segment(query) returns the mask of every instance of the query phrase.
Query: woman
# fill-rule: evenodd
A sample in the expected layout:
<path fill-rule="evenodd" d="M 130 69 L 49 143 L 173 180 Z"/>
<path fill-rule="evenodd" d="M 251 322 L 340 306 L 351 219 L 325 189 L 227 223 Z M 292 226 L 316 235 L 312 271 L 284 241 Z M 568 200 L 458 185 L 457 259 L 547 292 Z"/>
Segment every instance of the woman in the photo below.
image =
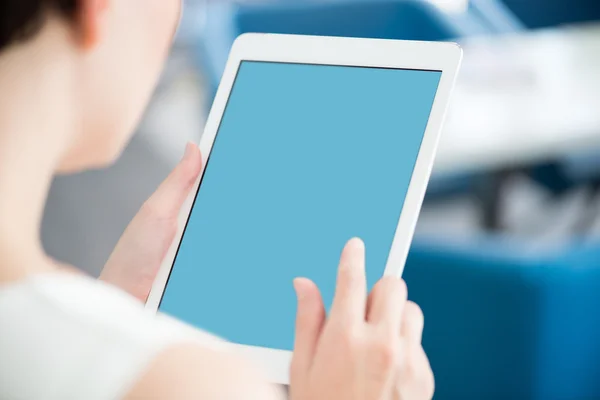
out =
<path fill-rule="evenodd" d="M 0 399 L 282 399 L 279 388 L 269 385 L 250 363 L 238 357 L 226 343 L 162 315 L 150 316 L 143 312 L 143 304 L 162 258 L 174 235 L 178 210 L 202 167 L 198 148 L 190 144 L 181 163 L 142 208 L 120 240 L 99 281 L 86 278 L 48 258 L 39 241 L 40 221 L 52 175 L 106 166 L 117 158 L 139 120 L 167 55 L 181 8 L 180 0 L 0 0 L 0 355 Z M 418 306 L 406 301 L 406 287 L 400 279 L 382 278 L 367 300 L 364 267 L 364 246 L 360 240 L 351 240 L 342 253 L 334 304 L 327 318 L 318 289 L 310 280 L 298 278 L 294 283 L 298 297 L 296 340 L 291 372 L 290 397 L 295 400 L 378 399 L 431 399 L 434 378 L 420 343 L 424 320 Z"/>

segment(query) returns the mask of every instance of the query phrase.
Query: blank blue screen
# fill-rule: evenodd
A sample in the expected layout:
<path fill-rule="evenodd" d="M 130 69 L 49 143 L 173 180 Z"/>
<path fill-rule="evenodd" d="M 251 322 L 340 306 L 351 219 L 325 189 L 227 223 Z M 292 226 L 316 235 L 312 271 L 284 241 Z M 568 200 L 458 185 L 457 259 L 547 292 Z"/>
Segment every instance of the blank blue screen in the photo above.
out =
<path fill-rule="evenodd" d="M 366 245 L 368 282 L 370 287 L 382 276 L 441 75 L 439 71 L 408 70 L 245 61 L 241 63 L 160 307 L 161 311 L 237 343 L 291 350 L 293 343 L 296 300 L 292 284 L 294 277 L 303 276 L 314 280 L 320 288 L 326 305 L 330 305 L 333 298 L 339 255 L 346 241 L 355 236 L 361 237 Z"/>

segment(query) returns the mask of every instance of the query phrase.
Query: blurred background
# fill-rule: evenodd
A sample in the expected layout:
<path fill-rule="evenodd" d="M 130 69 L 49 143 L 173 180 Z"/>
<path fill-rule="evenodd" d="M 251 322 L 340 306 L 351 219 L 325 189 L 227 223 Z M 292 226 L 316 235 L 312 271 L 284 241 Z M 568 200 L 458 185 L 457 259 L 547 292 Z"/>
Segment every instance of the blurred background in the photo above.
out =
<path fill-rule="evenodd" d="M 233 39 L 242 32 L 270 32 L 459 42 L 464 50 L 464 61 L 442 136 L 436 163 L 405 272 L 411 298 L 421 304 L 426 316 L 424 344 L 436 375 L 438 399 L 600 399 L 600 2 L 596 0 L 295 0 L 233 1 L 185 0 L 184 17 L 166 69 L 139 131 L 118 163 L 108 170 L 57 178 L 52 188 L 43 225 L 43 241 L 49 253 L 97 276 L 129 220 L 181 157 L 186 141 L 198 142 Z"/>

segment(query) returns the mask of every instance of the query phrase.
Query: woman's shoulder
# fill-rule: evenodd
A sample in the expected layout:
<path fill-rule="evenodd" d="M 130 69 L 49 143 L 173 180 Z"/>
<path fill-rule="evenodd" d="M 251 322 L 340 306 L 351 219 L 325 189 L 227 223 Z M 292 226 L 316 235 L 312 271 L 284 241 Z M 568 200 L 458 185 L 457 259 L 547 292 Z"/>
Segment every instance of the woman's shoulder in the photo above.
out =
<path fill-rule="evenodd" d="M 184 343 L 202 344 L 206 348 L 227 348 L 225 342 L 162 315 L 154 315 L 146 311 L 141 303 L 116 288 L 87 277 L 67 272 L 32 276 L 17 282 L 0 286 L 0 355 L 0 398 L 89 398 L 106 399 L 123 397 L 129 387 L 138 380 L 154 359 L 166 349 Z"/>

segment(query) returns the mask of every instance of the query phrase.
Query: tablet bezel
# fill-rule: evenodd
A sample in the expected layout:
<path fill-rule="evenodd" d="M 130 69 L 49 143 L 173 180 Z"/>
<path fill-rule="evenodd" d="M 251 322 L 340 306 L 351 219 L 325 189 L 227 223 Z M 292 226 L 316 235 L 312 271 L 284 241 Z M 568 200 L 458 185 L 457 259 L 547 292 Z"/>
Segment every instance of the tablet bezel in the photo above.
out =
<path fill-rule="evenodd" d="M 401 276 L 408 253 L 431 172 L 443 122 L 462 56 L 462 51 L 456 43 L 440 42 L 395 41 L 390 40 L 267 34 L 243 34 L 234 43 L 200 141 L 199 146 L 205 158 L 209 156 L 236 77 L 237 71 L 242 61 L 254 61 L 386 68 L 441 71 L 441 76 L 422 143 L 413 172 L 384 273 L 388 275 Z M 146 303 L 146 309 L 156 313 L 161 301 L 202 177 L 200 176 L 180 212 L 178 229 L 174 240 L 160 268 Z M 288 384 L 291 351 L 234 344 L 239 350 L 264 367 L 269 379 L 275 383 Z"/>

